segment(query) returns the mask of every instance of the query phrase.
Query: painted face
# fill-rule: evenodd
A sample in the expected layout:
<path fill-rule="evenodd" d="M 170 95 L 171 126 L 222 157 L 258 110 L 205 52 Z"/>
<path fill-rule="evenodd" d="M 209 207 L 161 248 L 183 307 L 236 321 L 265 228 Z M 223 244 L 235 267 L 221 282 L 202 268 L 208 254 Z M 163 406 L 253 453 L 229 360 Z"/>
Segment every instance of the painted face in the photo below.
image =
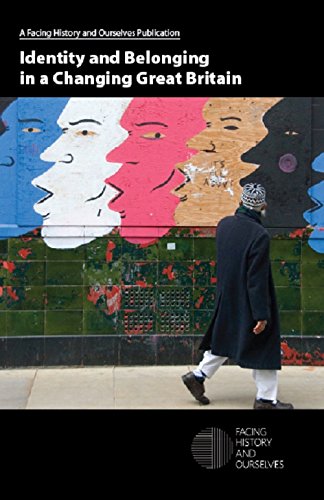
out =
<path fill-rule="evenodd" d="M 242 162 L 241 155 L 264 138 L 267 132 L 262 120 L 265 113 L 269 108 L 278 102 L 279 98 L 210 98 L 204 107 L 203 114 L 208 126 L 195 137 L 190 140 L 189 145 L 200 151 L 190 161 L 178 166 L 186 175 L 188 181 L 176 192 L 182 201 L 176 209 L 175 217 L 177 225 L 184 226 L 215 226 L 221 218 L 234 212 L 239 203 L 241 192 L 240 180 L 256 169 L 256 165 Z"/>
<path fill-rule="evenodd" d="M 34 212 L 33 205 L 41 193 L 31 183 L 33 178 L 48 169 L 51 166 L 40 159 L 40 152 L 59 137 L 60 130 L 56 121 L 68 99 L 60 98 L 18 98 L 8 106 L 2 116 L 5 127 L 4 131 L 0 138 L 0 237 L 18 236 L 27 232 L 42 224 L 42 218 Z"/>
<path fill-rule="evenodd" d="M 174 226 L 174 211 L 180 200 L 170 191 L 184 181 L 185 177 L 175 166 L 179 162 L 191 157 L 195 150 L 187 147 L 188 140 L 205 126 L 202 116 L 202 108 L 207 98 L 135 98 L 127 109 L 121 121 L 121 125 L 128 131 L 129 137 L 123 144 L 107 155 L 107 161 L 123 163 L 123 167 L 114 175 L 105 181 L 120 192 L 110 203 L 110 208 L 120 213 L 121 217 L 121 235 L 128 241 L 134 243 L 148 243 L 156 238 L 165 235 L 170 227 Z"/>
<path fill-rule="evenodd" d="M 115 173 L 120 167 L 119 163 L 106 163 L 105 158 L 108 151 L 117 146 L 127 137 L 127 133 L 119 124 L 121 116 L 132 98 L 115 99 L 109 98 L 71 98 L 59 118 L 58 123 L 62 130 L 62 134 L 57 141 L 42 153 L 41 157 L 44 161 L 56 163 L 46 173 L 33 180 L 34 185 L 44 190 L 46 195 L 35 204 L 34 209 L 44 218 L 42 234 L 48 246 L 55 248 L 74 248 L 91 241 L 97 237 L 107 234 L 120 223 L 120 217 L 118 213 L 108 209 L 108 203 L 116 194 L 116 190 L 104 182 L 107 175 Z"/>
<path fill-rule="evenodd" d="M 303 214 L 304 210 L 310 207 L 311 203 L 306 191 L 307 179 L 310 175 L 311 133 L 311 98 L 285 98 L 268 111 L 264 117 L 264 123 L 270 133 L 255 147 L 242 156 L 242 161 L 260 164 L 259 168 L 250 175 L 241 180 L 241 185 L 250 182 L 262 184 L 266 188 L 268 207 L 265 223 L 268 227 L 281 228 L 299 227 L 304 225 Z"/>
<path fill-rule="evenodd" d="M 321 183 L 316 184 L 309 189 L 308 193 L 315 205 L 314 207 L 304 213 L 304 218 L 314 229 L 309 238 L 308 243 L 312 249 L 319 253 L 324 253 L 324 181 L 319 182 Z M 312 162 L 312 168 L 314 171 L 324 173 L 324 153 L 322 153 Z"/>

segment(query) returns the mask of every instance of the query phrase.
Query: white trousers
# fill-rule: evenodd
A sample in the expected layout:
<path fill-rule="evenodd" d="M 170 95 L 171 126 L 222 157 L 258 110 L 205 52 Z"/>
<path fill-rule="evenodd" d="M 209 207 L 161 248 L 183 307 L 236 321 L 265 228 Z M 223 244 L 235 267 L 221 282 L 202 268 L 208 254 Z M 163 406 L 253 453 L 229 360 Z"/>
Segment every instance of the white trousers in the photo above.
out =
<path fill-rule="evenodd" d="M 277 370 L 259 370 L 254 369 L 252 373 L 257 389 L 257 399 L 263 399 L 276 401 L 278 388 L 278 377 Z M 211 378 L 220 367 L 229 358 L 213 355 L 210 350 L 205 352 L 202 360 L 198 366 L 193 372 L 196 376 L 202 376 L 201 372 L 206 375 L 207 378 Z"/>

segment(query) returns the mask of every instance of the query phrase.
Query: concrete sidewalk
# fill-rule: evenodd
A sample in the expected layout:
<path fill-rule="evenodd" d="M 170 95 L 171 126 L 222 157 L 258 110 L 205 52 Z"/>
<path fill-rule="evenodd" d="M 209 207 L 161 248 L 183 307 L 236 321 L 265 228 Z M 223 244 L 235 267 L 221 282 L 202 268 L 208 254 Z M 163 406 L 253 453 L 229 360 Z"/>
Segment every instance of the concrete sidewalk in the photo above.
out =
<path fill-rule="evenodd" d="M 209 406 L 202 406 L 194 400 L 179 378 L 191 368 L 186 366 L 142 366 L 140 367 L 109 367 L 18 369 L 4 370 L 0 371 L 0 409 L 199 409 L 251 409 L 255 394 L 255 387 L 250 370 L 242 369 L 236 366 L 224 366 L 206 385 L 206 393 L 212 402 Z M 324 409 L 324 367 L 283 367 L 279 381 L 279 399 L 286 402 L 292 402 L 296 409 Z"/>

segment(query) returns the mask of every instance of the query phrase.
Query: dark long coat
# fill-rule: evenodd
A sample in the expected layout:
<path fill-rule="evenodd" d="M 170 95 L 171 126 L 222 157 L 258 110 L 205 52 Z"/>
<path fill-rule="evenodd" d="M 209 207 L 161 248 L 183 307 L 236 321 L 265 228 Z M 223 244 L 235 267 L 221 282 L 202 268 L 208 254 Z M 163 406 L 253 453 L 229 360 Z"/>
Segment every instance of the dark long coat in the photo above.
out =
<path fill-rule="evenodd" d="M 213 354 L 231 358 L 240 366 L 244 368 L 281 370 L 280 330 L 279 317 L 271 269 L 269 253 L 270 239 L 268 232 L 262 225 L 260 217 L 256 212 L 247 209 L 243 212 L 237 211 L 235 215 L 224 218 L 218 225 L 216 238 L 217 256 L 217 284 L 215 313 L 211 324 L 199 348 L 206 350 L 210 349 Z M 266 328 L 260 335 L 253 334 L 253 328 L 258 320 L 268 320 Z"/>

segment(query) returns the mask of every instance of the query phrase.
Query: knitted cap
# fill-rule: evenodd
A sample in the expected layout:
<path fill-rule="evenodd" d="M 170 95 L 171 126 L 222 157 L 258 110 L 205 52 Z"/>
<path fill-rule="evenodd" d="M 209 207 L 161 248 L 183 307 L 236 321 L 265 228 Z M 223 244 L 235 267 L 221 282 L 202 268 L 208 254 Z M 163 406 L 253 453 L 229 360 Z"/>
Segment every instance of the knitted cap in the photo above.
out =
<path fill-rule="evenodd" d="M 241 200 L 244 206 L 253 209 L 260 208 L 265 202 L 266 192 L 263 186 L 259 184 L 253 183 L 249 183 L 243 186 L 243 191 L 241 196 Z"/>

